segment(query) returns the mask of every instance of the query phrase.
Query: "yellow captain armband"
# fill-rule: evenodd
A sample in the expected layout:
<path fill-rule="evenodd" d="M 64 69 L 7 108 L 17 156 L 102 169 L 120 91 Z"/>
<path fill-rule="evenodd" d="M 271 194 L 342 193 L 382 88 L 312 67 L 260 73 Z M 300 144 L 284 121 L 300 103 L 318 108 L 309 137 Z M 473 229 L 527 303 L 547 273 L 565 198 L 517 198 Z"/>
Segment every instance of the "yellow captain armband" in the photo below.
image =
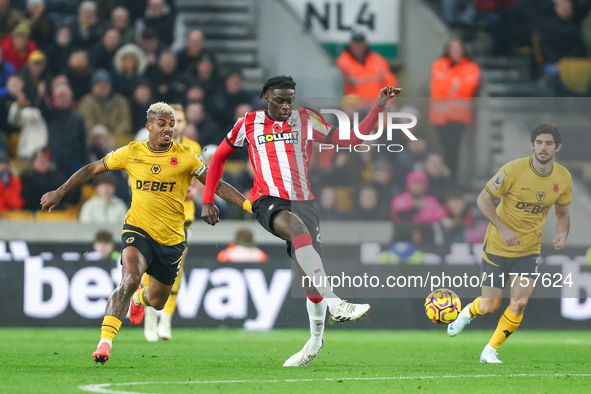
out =
<path fill-rule="evenodd" d="M 248 212 L 252 214 L 252 206 L 250 201 L 249 200 L 245 200 L 243 204 L 243 209 Z"/>

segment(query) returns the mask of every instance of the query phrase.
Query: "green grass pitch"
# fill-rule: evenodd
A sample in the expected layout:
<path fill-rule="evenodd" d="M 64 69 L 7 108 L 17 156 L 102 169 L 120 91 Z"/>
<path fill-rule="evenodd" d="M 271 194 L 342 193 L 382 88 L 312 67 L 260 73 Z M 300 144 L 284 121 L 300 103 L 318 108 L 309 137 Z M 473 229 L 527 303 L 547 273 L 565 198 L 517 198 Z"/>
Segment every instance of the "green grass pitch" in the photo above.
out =
<path fill-rule="evenodd" d="M 309 335 L 304 329 L 290 330 L 279 329 L 269 332 L 249 332 L 233 329 L 173 329 L 173 341 L 145 342 L 142 329 L 123 327 L 115 340 L 110 360 L 104 365 L 95 365 L 91 358 L 101 330 L 97 329 L 49 328 L 28 329 L 16 328 L 0 328 L 0 393 L 158 393 L 453 393 L 591 393 L 591 335 L 584 331 L 518 331 L 500 348 L 499 357 L 505 364 L 493 365 L 479 363 L 478 356 L 493 331 L 467 330 L 455 338 L 449 338 L 444 329 L 419 331 L 350 330 L 326 330 L 324 350 L 308 368 L 282 368 L 283 361 L 302 347 Z"/>

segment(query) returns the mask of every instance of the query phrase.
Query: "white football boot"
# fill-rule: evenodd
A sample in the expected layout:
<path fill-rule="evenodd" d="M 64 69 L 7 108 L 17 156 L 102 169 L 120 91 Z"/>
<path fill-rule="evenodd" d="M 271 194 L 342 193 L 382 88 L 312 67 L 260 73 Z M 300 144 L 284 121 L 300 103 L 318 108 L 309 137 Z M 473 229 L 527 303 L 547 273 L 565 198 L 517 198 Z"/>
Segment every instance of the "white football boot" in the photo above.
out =
<path fill-rule="evenodd" d="M 323 346 L 324 342 L 324 338 L 322 338 L 322 344 L 320 348 L 315 352 L 310 349 L 309 344 L 312 339 L 309 340 L 300 351 L 290 357 L 283 365 L 283 367 L 306 367 L 317 357 L 321 350 Z"/>
<path fill-rule="evenodd" d="M 156 342 L 159 338 L 157 330 L 158 320 L 158 315 L 155 309 L 151 307 L 145 307 L 144 324 L 144 333 L 145 339 L 149 342 Z"/>
<path fill-rule="evenodd" d="M 482 352 L 480 356 L 480 362 L 483 363 L 502 363 L 502 361 L 498 359 L 497 354 L 497 350 L 488 343 L 485 347 Z"/>
<path fill-rule="evenodd" d="M 356 304 L 350 303 L 345 300 L 340 300 L 336 302 L 334 310 L 329 307 L 328 309 L 329 313 L 329 323 L 351 321 L 359 320 L 362 316 L 366 315 L 370 308 L 370 304 Z"/>
<path fill-rule="evenodd" d="M 447 332 L 451 337 L 455 336 L 461 332 L 475 317 L 470 316 L 469 308 L 472 303 L 470 303 L 461 311 L 456 320 L 449 324 L 447 328 Z"/>
<path fill-rule="evenodd" d="M 162 313 L 158 325 L 158 336 L 162 339 L 167 340 L 171 340 L 172 338 L 171 327 L 171 323 L 172 315 L 170 315 L 166 313 Z"/>

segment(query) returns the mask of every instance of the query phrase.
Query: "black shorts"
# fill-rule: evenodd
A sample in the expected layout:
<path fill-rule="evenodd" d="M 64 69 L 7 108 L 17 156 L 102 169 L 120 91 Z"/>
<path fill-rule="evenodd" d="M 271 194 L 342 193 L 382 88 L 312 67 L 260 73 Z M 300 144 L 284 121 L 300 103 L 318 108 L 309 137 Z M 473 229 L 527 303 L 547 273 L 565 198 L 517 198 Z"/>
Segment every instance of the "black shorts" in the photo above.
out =
<path fill-rule="evenodd" d="M 310 201 L 292 201 L 270 196 L 263 196 L 256 200 L 252 206 L 254 217 L 267 231 L 280 238 L 273 228 L 273 218 L 281 211 L 286 210 L 295 214 L 302 220 L 312 238 L 313 247 L 321 256 L 321 245 L 319 221 L 317 213 L 313 205 Z M 292 257 L 292 243 L 286 240 L 287 251 L 288 255 Z"/>
<path fill-rule="evenodd" d="M 504 288 L 511 285 L 511 281 L 510 274 L 516 274 L 525 277 L 529 277 L 538 272 L 539 255 L 535 254 L 517 257 L 505 257 L 489 254 L 483 251 L 483 258 L 481 262 L 481 271 L 482 285 L 497 288 Z"/>
<path fill-rule="evenodd" d="M 176 245 L 166 246 L 161 245 L 152 238 L 143 230 L 137 227 L 125 224 L 123 228 L 122 241 L 122 250 L 129 246 L 137 248 L 144 257 L 148 265 L 146 272 L 160 282 L 166 285 L 173 285 L 178 272 L 180 268 L 180 263 L 185 246 L 185 241 Z"/>

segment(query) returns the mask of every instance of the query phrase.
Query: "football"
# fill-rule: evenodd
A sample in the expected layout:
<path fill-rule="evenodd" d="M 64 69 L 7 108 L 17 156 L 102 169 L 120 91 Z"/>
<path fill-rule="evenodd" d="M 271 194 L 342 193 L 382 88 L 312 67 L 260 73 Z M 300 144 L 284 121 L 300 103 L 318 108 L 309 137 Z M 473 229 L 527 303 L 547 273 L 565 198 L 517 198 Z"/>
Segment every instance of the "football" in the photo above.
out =
<path fill-rule="evenodd" d="M 425 301 L 425 311 L 428 318 L 435 323 L 440 324 L 448 324 L 454 321 L 458 316 L 461 310 L 461 300 L 453 291 L 446 289 L 437 289 L 429 294 Z"/>

